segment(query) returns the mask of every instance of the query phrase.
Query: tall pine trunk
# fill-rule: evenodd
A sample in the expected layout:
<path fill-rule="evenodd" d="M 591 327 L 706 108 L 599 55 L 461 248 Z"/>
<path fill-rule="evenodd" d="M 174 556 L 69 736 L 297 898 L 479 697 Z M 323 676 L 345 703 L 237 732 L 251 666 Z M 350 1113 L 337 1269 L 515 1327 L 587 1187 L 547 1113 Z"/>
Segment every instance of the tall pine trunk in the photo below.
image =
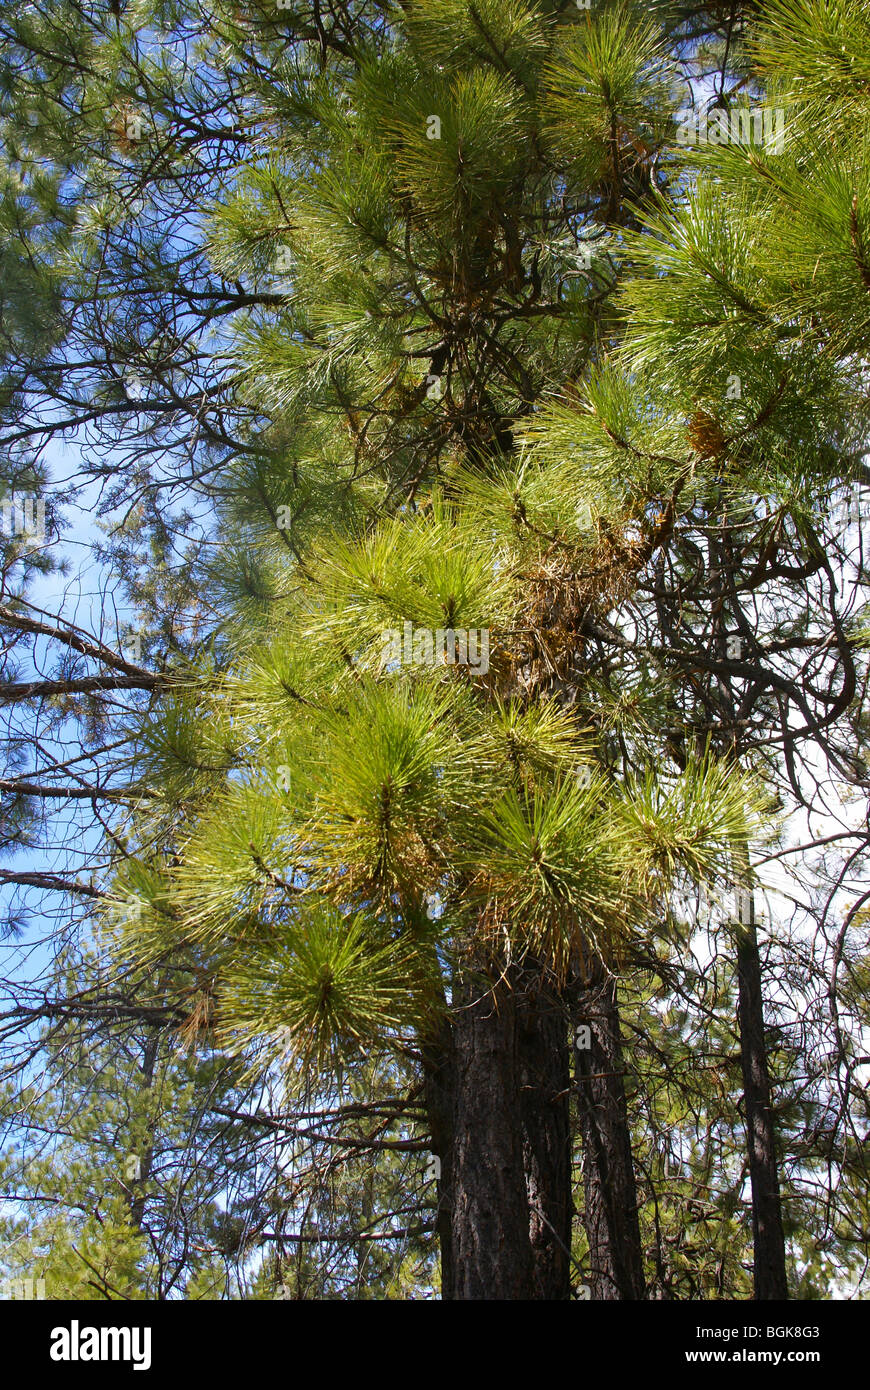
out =
<path fill-rule="evenodd" d="M 441 1294 L 443 1301 L 455 1298 L 455 1262 L 453 1256 L 452 1176 L 453 1170 L 455 1059 L 452 1023 L 445 1013 L 434 1036 L 427 1040 L 423 1053 L 424 1095 L 433 1155 L 437 1160 L 436 1192 L 437 1196 L 436 1229 L 439 1246 L 441 1271 Z"/>
<path fill-rule="evenodd" d="M 615 980 L 608 975 L 600 959 L 588 955 L 573 991 L 576 1089 L 583 1154 L 584 1222 L 589 1247 L 591 1296 L 593 1300 L 643 1300 L 646 1294 L 635 1178 L 624 1082 L 624 1068 Z"/>
<path fill-rule="evenodd" d="M 534 962 L 504 970 L 497 961 L 478 962 L 478 970 L 466 972 L 456 984 L 450 1017 L 430 1041 L 424 1054 L 425 1095 L 434 1152 L 440 1160 L 437 1224 L 441 1255 L 442 1295 L 443 1300 L 566 1300 L 570 1298 L 571 1188 L 570 1082 L 568 1017 L 564 1001 Z"/>
<path fill-rule="evenodd" d="M 141 1154 L 129 1155 L 128 1161 L 132 1166 L 127 1171 L 127 1190 L 131 1224 L 138 1230 L 142 1229 L 147 1201 L 146 1186 L 150 1175 L 153 1159 L 153 1143 L 149 1141 Z M 141 1088 L 148 1092 L 153 1088 L 155 1071 L 159 1049 L 159 1037 L 157 1029 L 148 1031 L 144 1042 L 141 1075 Z"/>
<path fill-rule="evenodd" d="M 754 1299 L 759 1300 L 783 1300 L 788 1297 L 784 1237 L 764 1025 L 761 966 L 757 939 L 754 896 L 751 887 L 749 846 L 746 842 L 734 846 L 734 868 L 738 899 L 737 956 L 739 1026 L 744 1110 L 752 1198 Z M 739 764 L 741 749 L 736 722 L 738 705 L 729 676 L 720 679 L 722 698 L 718 706 L 708 707 L 708 718 L 726 718 L 732 724 L 726 741 L 735 764 Z M 729 540 L 719 543 L 711 536 L 709 561 L 717 601 L 722 593 L 721 575 L 733 575 L 738 570 Z M 749 627 L 750 617 L 744 617 L 733 589 L 726 597 L 740 627 Z"/>
<path fill-rule="evenodd" d="M 744 888 L 740 893 L 741 906 L 737 953 L 738 985 L 738 1015 L 746 1129 L 752 1201 L 754 1262 L 753 1267 L 754 1296 L 755 1300 L 784 1300 L 788 1298 L 784 1236 L 776 1154 L 774 1125 L 765 1040 L 760 958 L 756 930 L 753 895 Z"/>
<path fill-rule="evenodd" d="M 454 1105 L 450 1180 L 452 1288 L 451 1297 L 460 1300 L 527 1300 L 536 1296 L 524 1162 L 523 1115 L 520 1096 L 521 1074 L 517 1043 L 517 993 L 496 962 L 484 962 L 485 968 L 463 973 L 453 998 Z"/>
<path fill-rule="evenodd" d="M 571 1239 L 573 1214 L 570 1055 L 570 1020 L 563 995 L 532 961 L 522 969 L 518 985 L 518 1047 L 523 1127 L 523 1148 L 536 1298 L 554 1301 L 569 1300 L 571 1293 Z"/>

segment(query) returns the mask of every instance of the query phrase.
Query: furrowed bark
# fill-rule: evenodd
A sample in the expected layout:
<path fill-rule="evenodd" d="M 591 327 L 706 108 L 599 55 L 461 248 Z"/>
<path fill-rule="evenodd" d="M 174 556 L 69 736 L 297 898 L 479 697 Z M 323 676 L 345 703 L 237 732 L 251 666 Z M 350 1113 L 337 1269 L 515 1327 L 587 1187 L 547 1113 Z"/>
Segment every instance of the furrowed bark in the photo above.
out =
<path fill-rule="evenodd" d="M 600 959 L 587 958 L 584 975 L 578 978 L 573 993 L 573 1021 L 575 1028 L 575 1077 L 583 1152 L 584 1222 L 589 1247 L 591 1296 L 593 1300 L 642 1300 L 646 1295 L 638 1214 L 638 1206 L 624 1083 L 624 1071 L 615 980 L 608 976 Z M 588 1028 L 588 1036 L 578 1030 Z"/>
<path fill-rule="evenodd" d="M 567 1300 L 571 1295 L 571 1266 L 570 1255 L 572 1222 L 569 1018 L 564 1001 L 536 968 L 524 968 L 518 998 L 518 1052 L 520 1068 L 520 1096 L 523 1125 L 523 1152 L 529 1212 L 529 1225 L 536 1299 Z"/>
<path fill-rule="evenodd" d="M 451 1186 L 451 1255 L 453 1263 L 453 1298 L 460 1300 L 528 1300 L 537 1296 L 523 1155 L 523 1117 L 520 1095 L 521 1072 L 517 1053 L 517 995 L 495 966 L 464 975 L 452 1000 L 455 1078 Z"/>

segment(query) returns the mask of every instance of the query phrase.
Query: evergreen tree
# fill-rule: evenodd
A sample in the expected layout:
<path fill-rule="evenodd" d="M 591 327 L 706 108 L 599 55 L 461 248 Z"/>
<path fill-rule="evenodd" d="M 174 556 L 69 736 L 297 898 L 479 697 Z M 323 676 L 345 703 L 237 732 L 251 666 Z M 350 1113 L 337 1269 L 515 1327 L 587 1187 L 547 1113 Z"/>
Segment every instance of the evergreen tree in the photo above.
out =
<path fill-rule="evenodd" d="M 387 1293 L 389 1259 L 406 1254 L 400 1288 L 428 1289 L 424 1230 L 434 1184 L 442 1297 L 565 1298 L 581 1283 L 597 1298 L 746 1295 L 741 1227 L 737 1083 L 728 1017 L 737 1003 L 755 1237 L 754 1296 L 784 1294 L 789 1220 L 779 1216 L 779 1144 L 809 1172 L 831 1139 L 798 1134 L 796 1097 L 773 1115 L 770 1085 L 795 1085 L 795 1057 L 771 1050 L 772 987 L 756 937 L 755 852 L 776 826 L 769 792 L 806 806 L 806 769 L 816 755 L 863 788 L 862 627 L 851 620 L 821 536 L 840 488 L 864 476 L 866 6 L 811 0 L 744 8 L 493 3 L 318 8 L 218 5 L 204 29 L 187 7 L 137 7 L 93 27 L 75 6 L 4 18 L 25 95 L 1 108 L 19 172 L 15 208 L 42 199 L 42 284 L 63 308 L 53 337 L 22 354 L 37 367 L 21 440 L 28 445 L 88 422 L 98 448 L 90 468 L 128 512 L 103 553 L 157 632 L 143 659 L 8 606 L 7 630 L 57 642 L 67 657 L 50 679 L 6 683 L 13 707 L 49 698 L 104 732 L 98 787 L 71 787 L 61 758 L 41 790 L 109 802 L 101 884 L 41 882 L 130 907 L 114 953 L 161 982 L 161 1019 L 199 1047 L 237 1050 L 252 1076 L 285 1089 L 277 1121 L 268 1105 L 231 1107 L 235 1124 L 318 1155 L 289 1198 L 278 1176 L 248 1195 L 243 1227 L 269 1248 L 254 1295 L 287 1288 L 285 1248 L 295 1246 L 294 1294 Z M 712 940 L 738 964 L 738 997 L 717 973 L 708 1044 L 723 1073 L 696 1087 L 673 1076 L 711 1001 L 669 904 L 688 884 L 739 897 Z M 694 97 L 720 142 L 687 148 L 673 121 Z M 678 1038 L 661 1029 L 655 1006 L 662 991 L 686 1004 Z M 836 1229 L 844 1265 L 867 1243 L 863 1219 Z M 405 1203 L 398 1190 L 430 1147 L 427 1191 Z M 119 1276 L 133 1286 L 143 1255 L 118 1235 Z M 576 1139 L 582 1160 L 583 1237 L 573 1241 Z M 684 1171 L 661 1220 L 664 1151 Z M 860 1146 L 851 1132 L 842 1172 L 860 1184 Z M 680 1225 L 684 1192 L 703 1234 L 697 1246 Z M 797 1237 L 805 1289 L 824 1278 Z M 330 1117 L 311 1137 L 293 1114 Z M 837 1031 L 848 1079 L 855 1047 Z M 862 1113 L 847 1079 L 848 1125 Z"/>
<path fill-rule="evenodd" d="M 312 1062 L 336 1064 L 353 1038 L 383 1047 L 415 1030 L 428 1079 L 430 1124 L 441 1167 L 441 1269 L 446 1297 L 567 1297 L 570 1288 L 569 1033 L 579 1035 L 587 1228 L 595 1296 L 642 1297 L 644 1281 L 612 974 L 627 943 L 641 933 L 672 872 L 730 875 L 732 842 L 752 832 L 754 793 L 735 771 L 700 757 L 666 782 L 602 765 L 570 708 L 582 683 L 583 623 L 615 606 L 659 542 L 659 513 L 677 480 L 654 421 L 657 468 L 648 469 L 644 438 L 632 473 L 614 429 L 634 407 L 602 359 L 615 331 L 600 309 L 617 276 L 618 244 L 603 228 L 633 223 L 628 199 L 644 198 L 667 124 L 669 88 L 661 33 L 616 7 L 595 20 L 507 11 L 471 15 L 452 6 L 405 17 L 387 43 L 369 46 L 353 72 L 303 70 L 287 91 L 273 92 L 290 146 L 309 155 L 263 177 L 252 169 L 216 214 L 212 257 L 227 277 L 268 248 L 291 283 L 281 311 L 252 318 L 238 347 L 255 404 L 281 419 L 281 438 L 260 434 L 260 456 L 225 473 L 224 531 L 245 541 L 206 573 L 211 592 L 224 577 L 234 675 L 206 696 L 178 697 L 142 746 L 154 786 L 166 768 L 165 722 L 185 731 L 184 763 L 213 768 L 231 740 L 244 773 L 208 797 L 189 828 L 168 888 L 173 913 L 156 938 L 199 947 L 216 979 L 216 1027 L 246 1043 L 263 1034 Z M 569 391 L 592 363 L 587 412 L 544 398 Z M 432 659 L 437 634 L 468 645 L 460 664 Z M 436 930 L 424 912 L 433 894 L 442 906 Z M 558 424 L 576 431 L 565 451 Z"/>
<path fill-rule="evenodd" d="M 219 1057 L 198 1057 L 180 1048 L 160 980 L 145 981 L 133 968 L 107 973 L 92 952 L 83 958 L 68 953 L 42 1011 L 43 1039 L 34 1038 L 33 1055 L 44 1060 L 8 1088 L 2 1106 L 6 1144 L 0 1174 L 5 1210 L 1 1237 L 5 1292 L 30 1279 L 51 1299 L 114 1299 L 212 1298 L 238 1291 L 238 1234 L 230 1235 L 241 1224 L 232 1204 L 244 1195 L 245 1146 L 233 1123 L 215 1114 L 216 1106 L 238 1104 L 239 1068 Z"/>

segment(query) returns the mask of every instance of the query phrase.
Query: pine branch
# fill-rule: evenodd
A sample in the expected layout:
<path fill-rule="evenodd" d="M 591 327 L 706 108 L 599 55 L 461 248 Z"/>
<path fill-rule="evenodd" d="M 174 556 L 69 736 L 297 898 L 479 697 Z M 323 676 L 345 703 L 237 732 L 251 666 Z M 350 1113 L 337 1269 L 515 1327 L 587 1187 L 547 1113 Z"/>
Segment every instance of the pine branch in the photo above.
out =
<path fill-rule="evenodd" d="M 79 881 L 65 879 L 61 876 L 47 872 L 22 872 L 0 869 L 0 883 L 6 883 L 37 887 L 53 891 L 77 893 L 94 898 L 103 898 L 107 896 L 103 891 Z"/>
<path fill-rule="evenodd" d="M 22 795 L 61 799 L 107 800 L 131 804 L 142 798 L 154 798 L 159 795 L 151 790 L 134 788 L 120 789 L 83 786 L 79 785 L 60 787 L 8 779 L 0 779 L 0 790 Z"/>
<path fill-rule="evenodd" d="M 91 694 L 102 691 L 141 690 L 163 690 L 176 683 L 173 678 L 159 673 L 143 673 L 136 676 L 95 676 L 61 680 L 45 680 L 25 682 L 0 683 L 0 703 L 12 704 L 28 700 L 66 695 Z"/>

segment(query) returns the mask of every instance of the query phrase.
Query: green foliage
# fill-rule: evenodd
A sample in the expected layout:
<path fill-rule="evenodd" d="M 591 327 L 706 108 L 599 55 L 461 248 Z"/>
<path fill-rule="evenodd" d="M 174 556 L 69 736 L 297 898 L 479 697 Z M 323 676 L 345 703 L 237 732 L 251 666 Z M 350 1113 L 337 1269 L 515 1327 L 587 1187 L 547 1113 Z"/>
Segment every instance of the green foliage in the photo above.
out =
<path fill-rule="evenodd" d="M 423 1051 L 453 1014 L 453 987 L 483 946 L 504 966 L 530 958 L 561 987 L 591 950 L 616 973 L 633 1039 L 630 1082 L 645 1245 L 654 1286 L 674 1296 L 748 1298 L 748 1248 L 733 990 L 722 963 L 732 946 L 722 921 L 708 935 L 670 909 L 672 894 L 690 887 L 725 894 L 779 827 L 764 781 L 783 781 L 779 756 L 758 739 L 741 759 L 742 701 L 775 717 L 793 661 L 831 650 L 860 663 L 862 622 L 830 636 L 822 601 L 792 612 L 803 583 L 824 569 L 831 495 L 855 475 L 866 438 L 870 263 L 866 4 L 789 0 L 735 11 L 723 32 L 707 7 L 597 3 L 595 13 L 523 0 L 437 0 L 391 8 L 219 4 L 207 26 L 180 0 L 93 22 L 72 4 L 14 15 L 14 42 L 0 70 L 0 116 L 10 152 L 0 175 L 0 269 L 10 281 L 0 406 L 16 426 L 26 385 L 42 412 L 34 438 L 60 413 L 97 430 L 95 475 L 126 512 L 106 550 L 140 608 L 161 618 L 168 653 L 149 695 L 108 716 L 128 738 L 126 802 L 107 821 L 102 938 L 159 1036 L 159 1064 L 122 1116 L 118 1099 L 130 1075 L 104 1039 L 66 1074 L 83 1118 L 47 1166 L 13 1153 L 3 1175 L 38 1192 L 37 1218 L 12 1217 L 8 1236 L 23 1266 L 91 1297 L 152 1297 L 160 1279 L 152 1229 L 178 1254 L 171 1206 L 188 1173 L 179 1152 L 185 1116 L 207 1113 L 217 1136 L 218 1061 L 335 1130 L 308 1132 L 292 1118 L 267 1181 L 224 1211 L 207 1163 L 193 1221 L 202 1241 L 172 1287 L 189 1298 L 293 1286 L 300 1296 L 398 1297 L 431 1290 L 433 1193 L 414 1186 L 427 1135 L 417 1108 Z M 801 1194 L 825 1165 L 826 1087 L 801 1104 L 797 1049 L 775 1054 L 793 1271 L 807 1297 L 819 1296 L 866 1248 L 865 1206 L 830 1230 Z M 722 106 L 787 111 L 784 141 L 689 149 L 675 142 L 672 115 L 703 71 L 721 71 Z M 151 1227 L 109 1163 L 156 1127 L 173 1150 Z M 485 633 L 487 662 L 426 661 L 392 637 L 411 630 Z M 754 658 L 783 657 L 756 700 L 743 660 L 722 653 L 752 601 Z M 76 1106 L 46 1089 L 18 1096 L 58 1135 Z M 840 1167 L 851 1195 L 863 1172 L 854 1133 Z M 712 983 L 693 962 L 699 935 L 712 955 Z M 148 377 L 142 400 L 124 387 L 132 368 Z M 52 1068 L 76 1040 L 48 1038 Z M 305 1170 L 296 1187 L 279 1171 L 286 1156 Z M 827 726 L 804 702 L 800 720 L 814 734 Z M 846 990 L 858 1015 L 859 952 Z M 407 1216 L 406 1236 L 385 1230 L 392 1212 Z M 794 718 L 784 759 L 794 787 Z M 236 1134 L 226 1167 L 245 1168 Z M 177 533 L 199 534 L 179 561 Z M 179 1032 L 192 1054 L 169 1056 Z"/>
<path fill-rule="evenodd" d="M 420 979 L 420 960 L 411 943 L 392 939 L 360 915 L 350 919 L 317 904 L 294 917 L 281 932 L 280 944 L 261 943 L 240 963 L 224 996 L 218 995 L 218 1033 L 238 1047 L 266 1036 L 273 1039 L 283 1059 L 298 1053 L 303 1061 L 314 1060 L 322 1067 L 341 1068 L 341 1059 L 348 1049 L 379 1044 L 392 1031 L 400 1033 L 420 1024 L 426 982 Z"/>
<path fill-rule="evenodd" d="M 206 1113 L 208 1106 L 230 1101 L 239 1077 L 224 1060 L 180 1054 L 160 1014 L 167 997 L 167 976 L 146 978 L 133 987 L 132 972 L 97 970 L 95 958 L 66 965 L 68 995 L 78 1001 L 78 1017 L 50 1030 L 45 1039 L 45 1068 L 18 1086 L 7 1085 L 1 1110 L 5 1134 L 15 1133 L 19 1141 L 5 1147 L 0 1166 L 4 1208 L 0 1229 L 2 1278 L 45 1280 L 46 1298 L 63 1300 L 223 1297 L 233 1285 L 216 1232 L 223 1196 L 236 1185 L 231 1166 L 213 1160 L 218 1149 L 230 1153 L 220 1133 L 227 1123 Z M 128 1024 L 113 1035 L 104 1022 L 108 1010 L 123 1010 Z M 137 1001 L 142 1022 L 131 1024 Z"/>

